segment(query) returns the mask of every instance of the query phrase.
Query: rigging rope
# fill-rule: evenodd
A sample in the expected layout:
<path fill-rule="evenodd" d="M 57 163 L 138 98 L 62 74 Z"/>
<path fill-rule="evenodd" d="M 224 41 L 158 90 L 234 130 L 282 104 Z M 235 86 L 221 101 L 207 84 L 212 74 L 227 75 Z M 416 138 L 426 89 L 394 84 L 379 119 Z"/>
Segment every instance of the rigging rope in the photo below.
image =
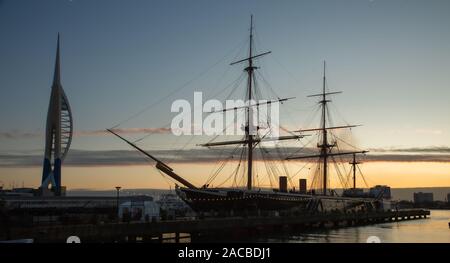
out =
<path fill-rule="evenodd" d="M 231 53 L 235 52 L 235 50 L 243 46 L 243 44 L 247 42 L 245 41 L 241 41 L 241 42 L 224 55 L 223 57 L 193 78 L 186 82 L 185 83 L 154 103 L 148 105 L 141 110 L 119 122 L 110 129 L 112 129 L 116 128 L 129 121 L 137 117 L 143 113 L 154 107 L 158 105 L 164 101 L 185 88 L 191 84 L 205 75 L 211 70 L 227 58 Z"/>
<path fill-rule="evenodd" d="M 241 165 L 242 160 L 243 156 L 243 151 L 241 151 L 241 154 L 238 165 L 237 166 L 228 177 L 221 183 L 216 187 L 220 187 L 233 177 L 233 176 L 236 177 L 236 175 Z"/>

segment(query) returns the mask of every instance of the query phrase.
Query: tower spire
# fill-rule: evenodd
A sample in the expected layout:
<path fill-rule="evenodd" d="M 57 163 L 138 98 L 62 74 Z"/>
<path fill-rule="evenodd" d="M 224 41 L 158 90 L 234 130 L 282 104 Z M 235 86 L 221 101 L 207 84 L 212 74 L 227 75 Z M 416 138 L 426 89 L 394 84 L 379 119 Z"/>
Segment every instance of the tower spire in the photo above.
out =
<path fill-rule="evenodd" d="M 60 67 L 60 34 L 58 31 L 57 42 L 57 47 L 55 63 L 54 77 L 53 82 L 53 86 L 57 85 L 61 85 Z"/>

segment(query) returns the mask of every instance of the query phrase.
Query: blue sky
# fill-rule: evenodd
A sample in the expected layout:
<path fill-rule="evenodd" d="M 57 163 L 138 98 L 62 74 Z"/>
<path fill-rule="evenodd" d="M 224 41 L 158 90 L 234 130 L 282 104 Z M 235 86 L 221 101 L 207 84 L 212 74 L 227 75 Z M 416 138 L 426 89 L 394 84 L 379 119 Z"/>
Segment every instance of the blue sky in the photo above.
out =
<path fill-rule="evenodd" d="M 194 89 L 212 95 L 238 77 L 242 68 L 228 66 L 229 62 L 243 55 L 239 51 L 247 36 L 250 13 L 255 17 L 256 43 L 259 51 L 272 50 L 272 54 L 259 61 L 262 72 L 281 97 L 297 96 L 296 100 L 287 105 L 288 111 L 284 120 L 299 128 L 307 117 L 306 109 L 315 104 L 306 95 L 317 92 L 321 86 L 321 64 L 323 59 L 327 60 L 329 89 L 345 91 L 335 99 L 336 106 L 347 122 L 365 125 L 354 132 L 363 148 L 449 146 L 450 80 L 450 1 L 444 1 L 205 1 L 14 1 L 2 0 L 0 4 L 0 92 L 0 133 L 42 133 L 42 136 L 0 137 L 0 149 L 7 151 L 43 149 L 43 134 L 52 78 L 57 32 L 62 34 L 62 83 L 72 107 L 76 131 L 87 131 L 107 128 L 159 100 L 206 70 L 219 61 L 214 67 L 181 91 L 122 127 L 162 127 L 171 119 L 170 106 L 173 100 L 181 98 L 192 99 Z M 76 136 L 71 148 L 93 150 L 126 149 L 125 145 L 110 136 Z"/>

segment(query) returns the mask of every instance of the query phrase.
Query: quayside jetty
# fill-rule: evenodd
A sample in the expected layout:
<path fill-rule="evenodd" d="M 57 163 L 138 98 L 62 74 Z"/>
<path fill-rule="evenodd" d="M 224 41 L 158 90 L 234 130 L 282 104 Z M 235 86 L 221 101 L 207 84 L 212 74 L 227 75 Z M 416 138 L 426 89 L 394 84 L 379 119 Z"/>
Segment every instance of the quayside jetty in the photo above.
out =
<path fill-rule="evenodd" d="M 293 233 L 307 229 L 322 228 L 345 227 L 383 223 L 407 220 L 425 219 L 430 215 L 430 211 L 421 209 L 358 213 L 324 213 L 277 217 L 234 217 L 212 218 L 185 220 L 160 221 L 140 223 L 108 223 L 100 224 L 62 225 L 39 226 L 10 228 L 7 232 L 2 233 L 0 239 L 5 240 L 32 239 L 35 243 L 58 242 L 65 242 L 69 236 L 78 236 L 82 242 L 194 242 L 205 240 L 210 241 L 217 240 L 217 236 L 227 237 L 231 240 L 242 240 L 242 238 L 267 236 L 273 233 Z"/>

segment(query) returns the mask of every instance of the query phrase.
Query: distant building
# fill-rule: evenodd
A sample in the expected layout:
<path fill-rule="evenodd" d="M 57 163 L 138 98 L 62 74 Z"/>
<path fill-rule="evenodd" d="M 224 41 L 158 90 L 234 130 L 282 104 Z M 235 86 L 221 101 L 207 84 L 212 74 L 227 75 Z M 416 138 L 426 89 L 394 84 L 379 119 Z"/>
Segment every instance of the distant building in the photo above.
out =
<path fill-rule="evenodd" d="M 135 200 L 130 200 L 120 204 L 119 209 L 119 217 L 122 221 L 126 222 L 135 221 L 145 222 L 152 221 L 158 221 L 160 216 L 160 207 L 157 203 L 153 201 Z"/>
<path fill-rule="evenodd" d="M 450 193 L 448 193 L 447 196 L 447 202 L 450 203 Z"/>
<path fill-rule="evenodd" d="M 67 196 L 63 197 L 55 196 L 34 196 L 28 193 L 24 187 L 14 191 L 8 190 L 4 190 L 3 195 L 0 191 L 0 199 L 4 209 L 7 211 L 14 223 L 19 225 L 49 223 L 63 223 L 67 224 L 92 223 L 112 220 L 117 218 L 117 197 L 87 196 Z M 139 207 L 145 202 L 153 202 L 152 196 L 137 196 L 124 196 L 119 198 L 119 203 L 130 203 L 130 208 L 135 205 Z M 145 215 L 149 214 L 148 211 L 142 211 L 143 219 L 145 221 Z M 31 215 L 25 217 L 23 213 Z M 127 211 L 133 212 L 131 209 Z M 143 220 L 140 216 L 139 220 Z M 151 216 L 148 220 L 152 220 Z"/>
<path fill-rule="evenodd" d="M 159 200 L 155 202 L 160 206 L 161 210 L 161 217 L 164 219 L 173 219 L 178 216 L 181 217 L 188 215 L 188 213 L 192 212 L 192 211 L 188 205 L 183 201 L 175 194 L 169 193 L 170 194 L 165 194 L 161 195 Z"/>
<path fill-rule="evenodd" d="M 54 190 L 46 188 L 42 188 L 42 187 L 35 189 L 36 188 L 31 188 L 21 187 L 23 188 L 4 189 L 0 188 L 0 196 L 14 196 L 31 197 L 35 196 L 36 197 L 48 197 L 55 196 L 55 194 Z M 65 196 L 66 191 L 66 187 L 62 185 L 59 189 L 59 193 L 61 196 Z"/>
<path fill-rule="evenodd" d="M 421 203 L 430 203 L 434 201 L 433 193 L 429 193 L 417 192 L 418 193 L 414 193 L 414 203 L 420 204 Z"/>
<path fill-rule="evenodd" d="M 170 194 L 165 194 L 161 195 L 158 201 L 156 201 L 160 206 L 162 210 L 166 210 L 166 211 L 170 210 L 177 211 L 181 210 L 185 210 L 189 208 L 184 201 L 183 201 L 175 194 L 174 194 L 168 193 Z"/>
<path fill-rule="evenodd" d="M 27 196 L 31 197 L 34 196 L 36 190 L 32 188 L 17 188 L 5 190 L 4 191 L 1 187 L 0 190 L 0 196 Z"/>
<path fill-rule="evenodd" d="M 389 186 L 383 185 L 377 185 L 374 187 L 370 188 L 369 192 L 369 196 L 375 198 L 391 199 L 391 190 Z"/>
<path fill-rule="evenodd" d="M 364 189 L 360 188 L 352 188 L 348 189 L 345 189 L 343 192 L 343 196 L 348 197 L 367 197 L 367 193 L 364 193 Z"/>

